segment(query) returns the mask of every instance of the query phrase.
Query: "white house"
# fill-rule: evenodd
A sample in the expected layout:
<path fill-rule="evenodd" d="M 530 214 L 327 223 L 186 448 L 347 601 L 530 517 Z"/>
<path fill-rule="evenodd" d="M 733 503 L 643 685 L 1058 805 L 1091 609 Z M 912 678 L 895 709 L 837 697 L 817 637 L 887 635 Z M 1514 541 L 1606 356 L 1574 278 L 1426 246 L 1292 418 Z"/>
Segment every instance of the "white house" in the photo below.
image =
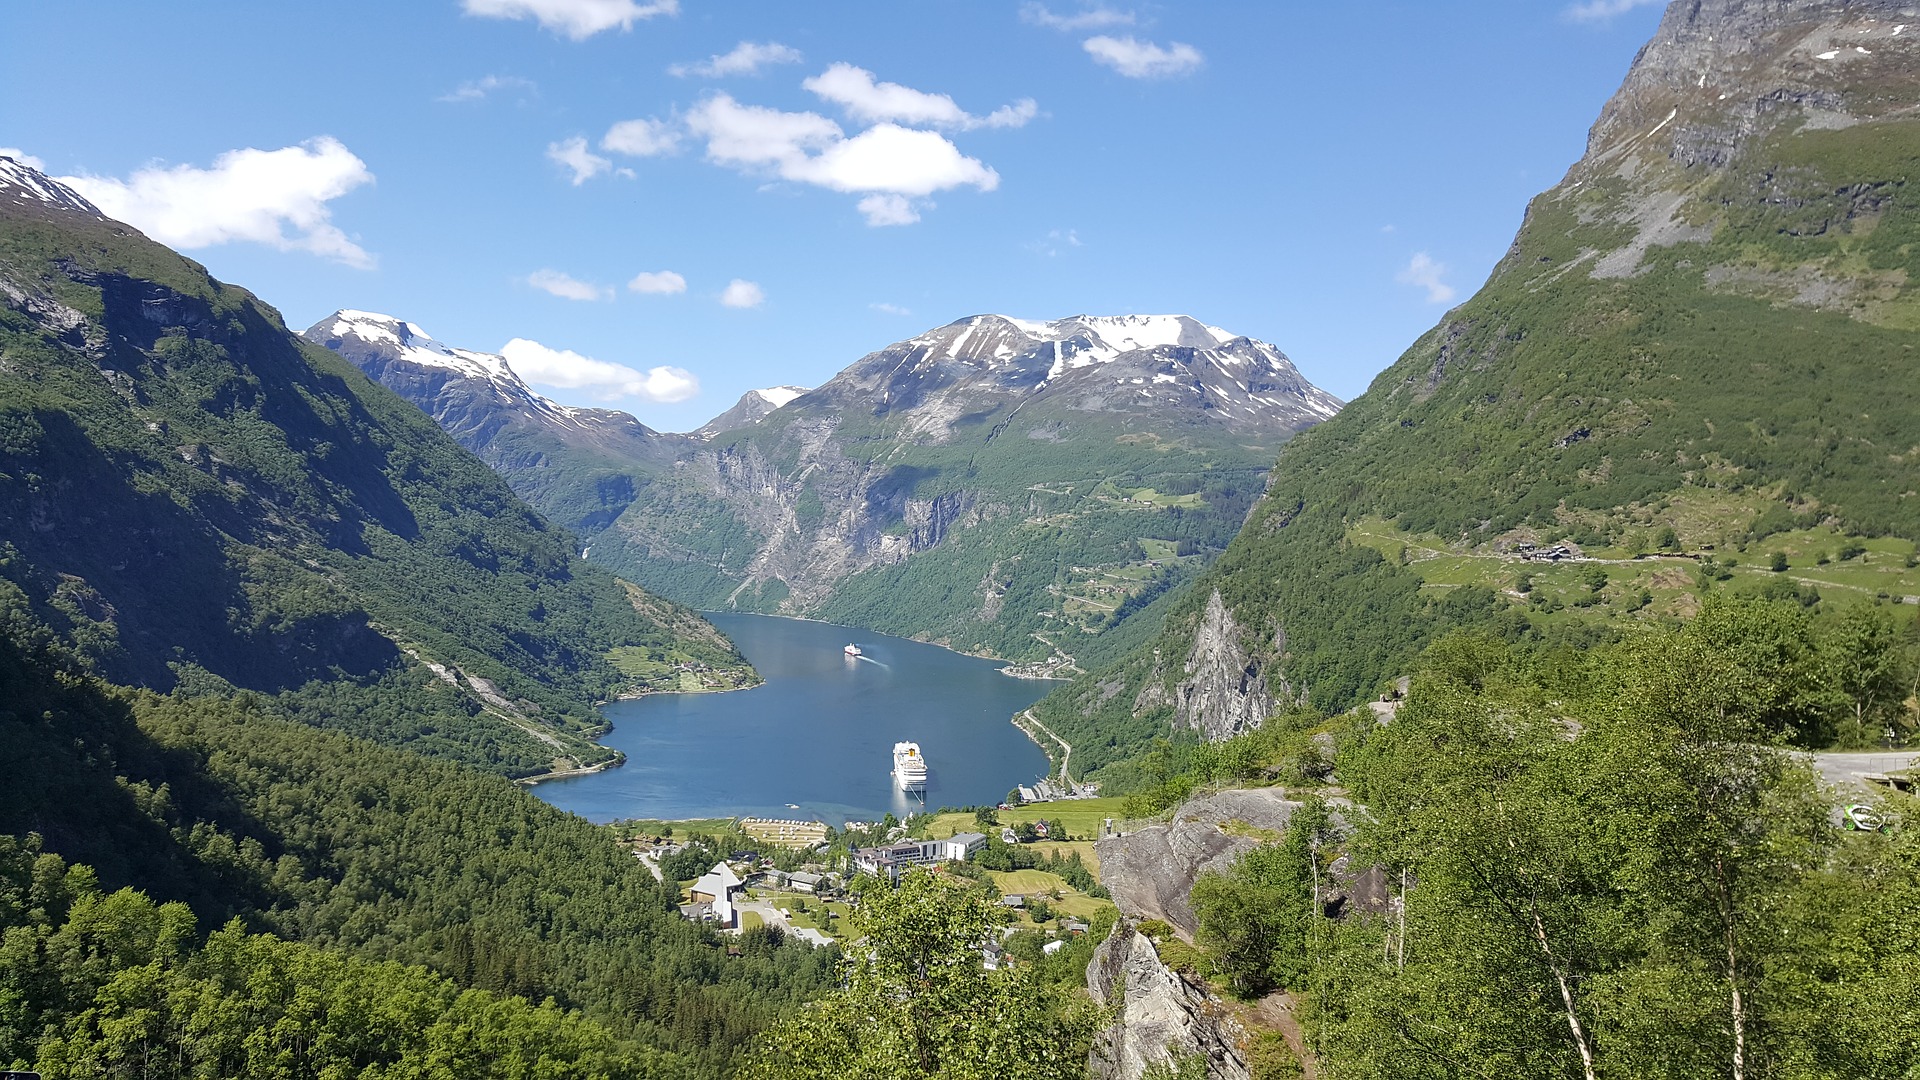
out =
<path fill-rule="evenodd" d="M 690 889 L 692 904 L 697 905 L 703 903 L 708 904 L 714 921 L 724 927 L 731 928 L 737 926 L 737 913 L 733 904 L 743 890 L 743 883 L 725 861 L 719 863 L 710 871 L 694 882 Z"/>

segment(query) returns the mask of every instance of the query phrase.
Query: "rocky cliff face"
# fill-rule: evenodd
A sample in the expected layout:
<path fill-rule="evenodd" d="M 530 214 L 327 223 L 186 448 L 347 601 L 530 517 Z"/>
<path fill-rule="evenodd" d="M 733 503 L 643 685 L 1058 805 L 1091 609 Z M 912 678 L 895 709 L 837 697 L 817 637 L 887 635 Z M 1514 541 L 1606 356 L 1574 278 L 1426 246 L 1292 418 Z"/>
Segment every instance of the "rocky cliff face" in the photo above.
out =
<path fill-rule="evenodd" d="M 1227 790 L 1198 798 L 1180 806 L 1169 824 L 1149 826 L 1122 836 L 1100 839 L 1096 843 L 1101 879 L 1123 914 L 1134 919 L 1160 919 L 1190 940 L 1199 927 L 1190 902 L 1193 883 L 1203 872 L 1223 871 L 1257 843 L 1244 834 L 1227 832 L 1220 826 L 1229 821 L 1274 833 L 1283 832 L 1300 803 L 1288 800 L 1279 789 Z"/>
<path fill-rule="evenodd" d="M 1218 589 L 1211 592 L 1184 666 L 1185 677 L 1174 692 L 1175 726 L 1197 731 L 1208 741 L 1219 741 L 1260 726 L 1275 710 L 1275 695 L 1263 669 L 1267 661 L 1256 658 L 1242 639 L 1242 630 L 1226 606 Z M 1282 679 L 1283 695 L 1288 691 Z"/>
<path fill-rule="evenodd" d="M 1212 1080 L 1245 1080 L 1249 1076 L 1245 1053 L 1246 1032 L 1239 1022 L 1204 987 L 1193 985 L 1161 963 L 1150 940 L 1129 925 L 1121 925 L 1097 950 L 1088 970 L 1088 988 L 1097 1003 L 1119 1007 L 1118 1021 L 1097 1038 L 1088 1069 L 1097 1080 L 1139 1080 L 1149 1067 L 1199 1055 L 1206 1060 L 1206 1075 Z"/>

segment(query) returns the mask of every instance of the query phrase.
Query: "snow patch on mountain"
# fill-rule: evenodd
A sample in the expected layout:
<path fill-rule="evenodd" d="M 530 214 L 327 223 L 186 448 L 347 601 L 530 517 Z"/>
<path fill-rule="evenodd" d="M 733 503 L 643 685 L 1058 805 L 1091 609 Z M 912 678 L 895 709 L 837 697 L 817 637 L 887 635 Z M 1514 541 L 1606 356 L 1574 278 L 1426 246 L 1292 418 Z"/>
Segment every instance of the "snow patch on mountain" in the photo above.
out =
<path fill-rule="evenodd" d="M 759 396 L 777 409 L 784 406 L 807 392 L 809 388 L 789 385 L 758 389 L 749 392 Z"/>
<path fill-rule="evenodd" d="M 390 359 L 426 368 L 448 369 L 462 376 L 488 382 L 502 405 L 517 406 L 531 420 L 537 412 L 556 422 L 578 428 L 622 420 L 633 422 L 627 414 L 601 409 L 579 409 L 556 402 L 533 391 L 510 366 L 503 356 L 448 346 L 436 340 L 418 325 L 386 314 L 344 308 L 306 332 L 308 339 L 340 352 L 345 341 L 383 350 Z"/>
<path fill-rule="evenodd" d="M 0 198 L 25 202 L 37 202 L 101 218 L 106 216 L 96 207 L 72 189 L 12 157 L 0 155 Z"/>

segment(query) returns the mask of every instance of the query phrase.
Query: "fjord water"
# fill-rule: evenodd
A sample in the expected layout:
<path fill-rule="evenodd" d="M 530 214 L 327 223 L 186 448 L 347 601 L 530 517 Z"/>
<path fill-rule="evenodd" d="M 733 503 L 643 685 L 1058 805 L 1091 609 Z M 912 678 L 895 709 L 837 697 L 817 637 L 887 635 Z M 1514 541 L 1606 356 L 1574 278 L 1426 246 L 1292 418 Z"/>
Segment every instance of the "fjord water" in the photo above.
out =
<path fill-rule="evenodd" d="M 995 803 L 1012 787 L 1045 776 L 1047 756 L 1009 720 L 1044 695 L 1052 684 L 1001 675 L 998 662 L 969 657 L 923 643 L 822 623 L 747 614 L 708 613 L 709 620 L 731 638 L 767 681 L 755 689 L 711 694 L 663 694 L 610 704 L 604 711 L 614 730 L 600 741 L 627 754 L 626 764 L 604 772 L 541 783 L 533 790 L 547 802 L 592 820 L 717 817 L 746 814 L 819 819 L 833 825 L 922 809 L 922 800 L 897 791 L 891 776 L 893 744 L 904 739 L 920 743 L 931 767 L 924 807 Z M 847 642 L 857 643 L 865 655 L 854 659 L 843 652 Z"/>

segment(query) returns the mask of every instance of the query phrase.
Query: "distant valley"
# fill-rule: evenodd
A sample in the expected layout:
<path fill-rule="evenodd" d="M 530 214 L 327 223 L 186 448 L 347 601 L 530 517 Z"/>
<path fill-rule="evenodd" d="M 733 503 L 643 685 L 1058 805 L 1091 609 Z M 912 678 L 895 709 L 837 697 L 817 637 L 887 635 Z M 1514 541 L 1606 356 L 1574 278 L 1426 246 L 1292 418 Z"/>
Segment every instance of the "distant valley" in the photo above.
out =
<path fill-rule="evenodd" d="M 869 354 L 811 392 L 792 386 L 754 392 L 689 437 L 652 432 L 621 413 L 558 407 L 530 391 L 499 357 L 443 346 L 401 318 L 342 311 L 305 332 L 429 412 L 548 516 L 582 535 L 594 561 L 668 597 L 696 606 L 806 615 L 914 636 L 1061 671 L 1115 654 L 1151 624 L 1162 602 L 1223 550 L 1263 487 L 1272 459 L 1287 439 L 1338 412 L 1341 402 L 1308 383 L 1277 348 L 1182 316 L 1078 317 L 1043 323 L 986 314 L 957 321 Z"/>

